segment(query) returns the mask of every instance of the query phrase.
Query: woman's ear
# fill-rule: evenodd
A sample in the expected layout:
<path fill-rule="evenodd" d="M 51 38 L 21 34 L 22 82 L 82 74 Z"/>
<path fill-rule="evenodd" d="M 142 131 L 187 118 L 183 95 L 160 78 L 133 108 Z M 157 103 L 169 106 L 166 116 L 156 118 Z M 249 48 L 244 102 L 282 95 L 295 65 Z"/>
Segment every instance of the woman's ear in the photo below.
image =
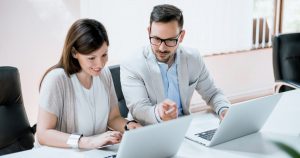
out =
<path fill-rule="evenodd" d="M 71 51 L 72 57 L 76 59 L 77 59 L 77 54 L 75 48 L 73 47 Z"/>
<path fill-rule="evenodd" d="M 72 53 L 73 58 L 77 59 L 77 57 L 76 53 Z"/>

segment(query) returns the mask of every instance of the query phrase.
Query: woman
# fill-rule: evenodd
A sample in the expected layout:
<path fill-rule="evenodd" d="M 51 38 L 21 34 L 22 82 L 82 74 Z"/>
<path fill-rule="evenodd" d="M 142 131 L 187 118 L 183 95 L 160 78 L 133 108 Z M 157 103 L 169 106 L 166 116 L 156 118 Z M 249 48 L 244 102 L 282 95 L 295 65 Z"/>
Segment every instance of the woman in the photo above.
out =
<path fill-rule="evenodd" d="M 141 126 L 136 121 L 128 121 L 121 117 L 118 107 L 118 104 L 110 72 L 105 66 L 108 59 L 108 48 L 109 42 L 106 30 L 103 25 L 95 20 L 89 19 L 82 19 L 75 22 L 71 27 L 68 32 L 65 42 L 62 55 L 59 62 L 48 70 L 45 74 L 40 84 L 40 93 L 39 110 L 37 128 L 37 139 L 40 144 L 49 146 L 60 147 L 86 148 L 88 149 L 97 148 L 105 145 L 119 143 L 122 137 L 122 132 L 126 129 L 133 129 Z M 107 131 L 107 128 L 113 129 L 113 131 Z"/>

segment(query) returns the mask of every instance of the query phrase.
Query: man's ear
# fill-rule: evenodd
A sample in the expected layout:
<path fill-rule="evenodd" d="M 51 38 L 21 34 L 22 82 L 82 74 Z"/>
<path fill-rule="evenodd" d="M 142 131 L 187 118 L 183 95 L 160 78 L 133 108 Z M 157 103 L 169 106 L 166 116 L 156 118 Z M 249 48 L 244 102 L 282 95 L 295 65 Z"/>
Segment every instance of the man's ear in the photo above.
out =
<path fill-rule="evenodd" d="M 148 35 L 150 36 L 151 31 L 151 27 L 149 26 L 147 27 Z"/>
<path fill-rule="evenodd" d="M 182 30 L 181 33 L 179 40 L 180 44 L 183 40 L 185 35 L 185 30 Z"/>

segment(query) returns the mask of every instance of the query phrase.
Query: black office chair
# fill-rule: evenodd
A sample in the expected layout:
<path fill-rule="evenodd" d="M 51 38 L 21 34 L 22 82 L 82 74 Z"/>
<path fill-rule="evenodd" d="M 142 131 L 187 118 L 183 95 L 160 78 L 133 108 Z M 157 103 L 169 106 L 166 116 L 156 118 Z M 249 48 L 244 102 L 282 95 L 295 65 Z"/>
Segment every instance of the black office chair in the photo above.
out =
<path fill-rule="evenodd" d="M 120 112 L 122 117 L 126 118 L 128 113 L 128 109 L 126 105 L 126 104 L 121 87 L 120 76 L 120 67 L 119 65 L 115 65 L 113 66 L 109 66 L 110 72 L 111 72 L 114 85 L 116 93 L 118 100 Z"/>
<path fill-rule="evenodd" d="M 23 103 L 19 73 L 17 68 L 5 66 L 6 67 L 0 67 L 0 156 L 2 155 L 16 152 L 26 150 L 33 148 L 34 143 L 34 139 L 35 127 L 30 127 L 30 126 L 26 113 Z"/>
<path fill-rule="evenodd" d="M 288 34 L 282 34 L 278 35 L 273 38 L 273 65 L 275 80 L 275 91 L 278 92 L 282 92 L 298 88 L 300 88 L 300 33 L 292 33 Z"/>

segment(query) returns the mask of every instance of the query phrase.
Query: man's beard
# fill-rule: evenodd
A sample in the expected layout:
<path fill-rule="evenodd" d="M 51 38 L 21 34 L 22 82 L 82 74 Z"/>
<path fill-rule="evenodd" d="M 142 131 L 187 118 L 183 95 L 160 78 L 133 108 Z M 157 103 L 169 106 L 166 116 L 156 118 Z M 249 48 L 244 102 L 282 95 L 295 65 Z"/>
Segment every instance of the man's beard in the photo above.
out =
<path fill-rule="evenodd" d="M 171 57 L 172 56 L 170 51 L 155 51 L 157 52 L 156 55 L 157 57 L 156 58 L 161 62 L 167 63 L 170 59 Z M 164 55 L 162 57 L 159 55 Z"/>

